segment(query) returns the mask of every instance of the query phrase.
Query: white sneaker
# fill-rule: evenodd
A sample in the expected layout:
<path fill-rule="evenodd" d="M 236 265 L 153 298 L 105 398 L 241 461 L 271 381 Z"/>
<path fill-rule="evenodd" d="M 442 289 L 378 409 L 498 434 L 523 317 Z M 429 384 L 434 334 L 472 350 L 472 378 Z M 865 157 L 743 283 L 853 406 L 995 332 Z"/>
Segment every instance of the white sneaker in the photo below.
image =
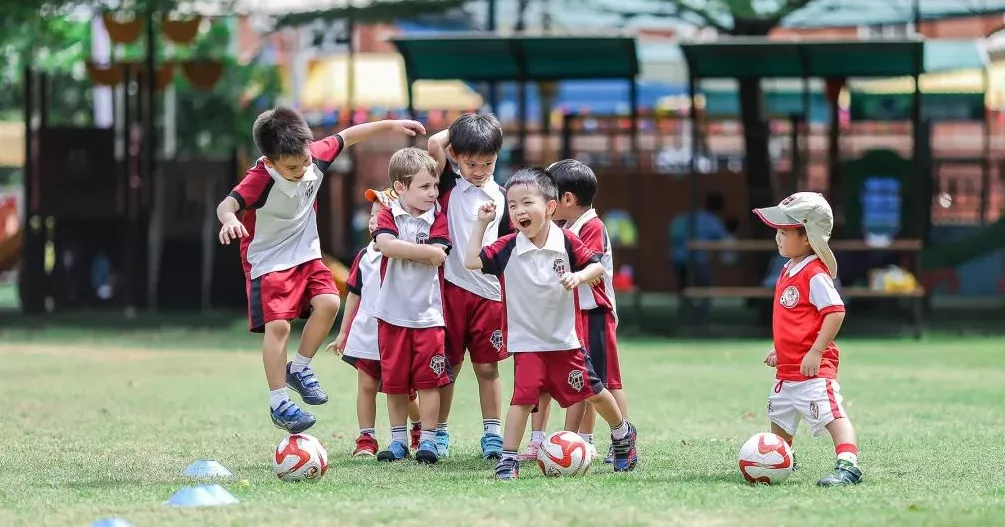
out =
<path fill-rule="evenodd" d="M 524 451 L 518 454 L 517 460 L 522 462 L 527 461 L 533 461 L 537 459 L 538 453 L 541 443 L 538 441 L 530 441 Z"/>

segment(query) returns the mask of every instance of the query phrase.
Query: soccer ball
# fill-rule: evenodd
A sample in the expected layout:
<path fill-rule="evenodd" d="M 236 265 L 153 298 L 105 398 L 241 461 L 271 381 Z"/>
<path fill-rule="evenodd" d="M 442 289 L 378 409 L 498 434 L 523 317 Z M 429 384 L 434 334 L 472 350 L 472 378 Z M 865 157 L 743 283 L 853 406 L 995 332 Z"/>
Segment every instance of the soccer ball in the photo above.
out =
<path fill-rule="evenodd" d="M 318 439 L 310 435 L 301 433 L 291 435 L 280 441 L 276 448 L 273 467 L 275 473 L 280 480 L 289 482 L 302 481 L 315 481 L 321 479 L 327 470 L 327 451 Z"/>
<path fill-rule="evenodd" d="M 548 435 L 539 447 L 537 457 L 538 464 L 544 475 L 550 477 L 573 476 L 585 473 L 589 468 L 591 461 L 585 440 L 577 434 L 569 431 L 560 431 Z"/>
<path fill-rule="evenodd" d="M 793 468 L 792 451 L 788 444 L 780 437 L 773 433 L 758 433 L 746 441 L 740 449 L 738 459 L 740 473 L 750 483 L 777 484 L 783 482 L 791 475 Z"/>

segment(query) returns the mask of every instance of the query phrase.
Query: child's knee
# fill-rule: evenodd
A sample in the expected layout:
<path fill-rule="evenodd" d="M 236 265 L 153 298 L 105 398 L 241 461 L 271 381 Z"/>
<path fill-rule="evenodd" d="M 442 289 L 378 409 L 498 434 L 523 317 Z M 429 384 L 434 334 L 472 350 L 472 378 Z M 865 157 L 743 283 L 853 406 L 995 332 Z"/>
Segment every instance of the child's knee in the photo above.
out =
<path fill-rule="evenodd" d="M 329 294 L 324 294 L 314 297 L 311 301 L 313 312 L 319 315 L 333 318 L 337 315 L 340 308 L 340 299 L 337 295 Z"/>
<path fill-rule="evenodd" d="M 478 379 L 484 381 L 493 381 L 499 378 L 499 371 L 497 363 L 473 363 L 473 368 Z"/>
<path fill-rule="evenodd" d="M 291 330 L 291 325 L 289 321 L 285 320 L 276 320 L 265 323 L 265 332 L 266 336 L 276 339 L 280 339 L 283 340 L 289 337 Z"/>

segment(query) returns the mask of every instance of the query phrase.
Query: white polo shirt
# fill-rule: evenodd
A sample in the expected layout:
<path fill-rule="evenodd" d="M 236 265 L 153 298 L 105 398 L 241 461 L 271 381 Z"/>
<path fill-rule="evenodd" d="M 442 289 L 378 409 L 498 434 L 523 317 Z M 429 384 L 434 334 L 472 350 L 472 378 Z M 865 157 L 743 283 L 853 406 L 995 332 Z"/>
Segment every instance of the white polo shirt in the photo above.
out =
<path fill-rule="evenodd" d="M 502 190 L 494 180 L 490 179 L 481 187 L 475 186 L 458 175 L 455 187 L 443 194 L 440 199 L 441 206 L 447 215 L 451 240 L 456 247 L 466 247 L 474 227 L 480 207 L 485 203 L 491 201 L 496 204 L 496 210 L 501 211 L 505 209 L 505 196 Z M 463 249 L 449 254 L 444 265 L 444 275 L 446 280 L 452 284 L 484 298 L 497 301 L 501 299 L 499 282 L 496 277 L 467 269 L 463 261 Z M 483 247 L 495 242 L 498 237 L 498 225 L 504 215 L 500 213 L 488 226 L 482 240 Z"/>
<path fill-rule="evenodd" d="M 328 168 L 341 151 L 344 143 L 340 135 L 335 135 L 310 144 L 314 169 L 299 181 L 289 181 L 264 164 L 265 157 L 260 158 L 252 168 L 248 169 L 244 178 L 229 194 L 237 201 L 243 212 L 240 218 L 249 235 L 241 239 L 241 253 L 244 272 L 252 280 L 270 272 L 286 270 L 322 257 L 317 225 L 316 196 Z"/>
<path fill-rule="evenodd" d="M 375 315 L 377 319 L 400 327 L 421 328 L 444 326 L 441 288 L 443 277 L 443 268 L 408 260 L 381 256 L 381 287 Z M 377 227 L 373 234 L 375 240 L 380 234 L 389 234 L 402 241 L 420 244 L 443 244 L 449 251 L 451 244 L 447 227 L 447 218 L 435 206 L 425 213 L 413 217 L 395 201 L 391 208 L 382 210 L 378 217 Z"/>
<path fill-rule="evenodd" d="M 600 261 L 600 256 L 591 251 L 571 232 L 552 224 L 544 247 L 538 248 L 523 233 L 507 234 L 481 251 L 482 272 L 498 276 L 500 280 L 505 313 L 503 332 L 507 350 L 511 353 L 573 350 L 582 348 L 584 344 L 579 317 L 578 290 L 566 291 L 559 281 L 563 273 L 580 271 L 588 265 Z"/>
<path fill-rule="evenodd" d="M 381 253 L 376 250 L 375 243 L 371 243 L 360 251 L 350 269 L 346 282 L 347 290 L 361 298 L 355 313 L 345 314 L 352 317 L 343 353 L 345 356 L 379 361 L 379 353 L 377 335 L 377 322 L 373 315 L 376 309 L 379 298 Z"/>
<path fill-rule="evenodd" d="M 595 309 L 599 307 L 609 310 L 615 314 L 615 320 L 617 319 L 615 294 L 613 286 L 613 257 L 609 235 L 605 225 L 598 216 L 595 210 L 591 208 L 567 228 L 579 237 L 588 248 L 601 256 L 600 262 L 603 266 L 605 271 L 602 281 L 593 286 L 584 284 L 579 287 L 580 308 L 585 311 Z"/>

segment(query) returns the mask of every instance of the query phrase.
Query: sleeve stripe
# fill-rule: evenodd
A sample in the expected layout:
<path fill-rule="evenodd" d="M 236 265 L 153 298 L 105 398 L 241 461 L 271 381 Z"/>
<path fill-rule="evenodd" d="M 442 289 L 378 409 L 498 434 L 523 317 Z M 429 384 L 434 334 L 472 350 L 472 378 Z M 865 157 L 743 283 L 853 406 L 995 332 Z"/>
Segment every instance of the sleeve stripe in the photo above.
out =
<path fill-rule="evenodd" d="M 373 236 L 374 240 L 380 234 L 389 234 L 397 238 L 399 234 L 395 231 L 387 228 L 379 228 L 374 231 Z"/>
<path fill-rule="evenodd" d="M 238 210 L 244 210 L 248 207 L 244 199 L 240 194 L 235 191 L 231 191 L 228 196 L 232 197 L 238 202 L 240 209 Z"/>

